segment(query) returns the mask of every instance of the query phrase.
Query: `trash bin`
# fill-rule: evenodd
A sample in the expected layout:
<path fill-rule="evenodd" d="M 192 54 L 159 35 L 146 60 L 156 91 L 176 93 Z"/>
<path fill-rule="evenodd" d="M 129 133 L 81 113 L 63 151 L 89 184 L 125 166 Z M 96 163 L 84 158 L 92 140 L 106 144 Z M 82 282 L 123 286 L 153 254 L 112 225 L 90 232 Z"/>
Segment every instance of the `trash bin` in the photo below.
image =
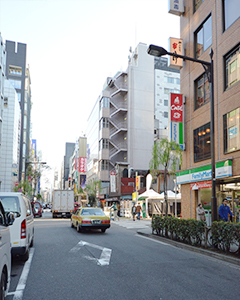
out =
<path fill-rule="evenodd" d="M 211 210 L 205 210 L 206 222 L 208 227 L 210 227 L 212 224 Z"/>

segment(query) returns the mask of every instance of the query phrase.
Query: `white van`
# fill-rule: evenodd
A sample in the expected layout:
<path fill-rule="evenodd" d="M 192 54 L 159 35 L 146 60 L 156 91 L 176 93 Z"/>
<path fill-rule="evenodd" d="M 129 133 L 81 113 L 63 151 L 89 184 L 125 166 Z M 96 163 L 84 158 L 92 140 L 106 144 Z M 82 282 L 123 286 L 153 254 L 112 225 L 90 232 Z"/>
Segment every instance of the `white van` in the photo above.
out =
<path fill-rule="evenodd" d="M 6 215 L 3 207 L 1 201 L 0 202 L 0 299 L 5 299 L 6 296 L 8 292 L 10 284 L 11 262 L 11 254 L 10 233 L 10 228 L 7 226 L 13 224 L 13 219 L 10 220 L 10 214 Z"/>
<path fill-rule="evenodd" d="M 11 212 L 15 214 L 15 220 L 12 226 L 10 226 L 11 248 L 11 252 L 13 256 L 19 256 L 23 261 L 27 261 L 29 257 L 29 248 L 33 246 L 34 234 L 34 218 L 31 205 L 30 199 L 25 195 L 21 193 L 13 192 L 0 192 L 0 199 L 6 213 Z"/>

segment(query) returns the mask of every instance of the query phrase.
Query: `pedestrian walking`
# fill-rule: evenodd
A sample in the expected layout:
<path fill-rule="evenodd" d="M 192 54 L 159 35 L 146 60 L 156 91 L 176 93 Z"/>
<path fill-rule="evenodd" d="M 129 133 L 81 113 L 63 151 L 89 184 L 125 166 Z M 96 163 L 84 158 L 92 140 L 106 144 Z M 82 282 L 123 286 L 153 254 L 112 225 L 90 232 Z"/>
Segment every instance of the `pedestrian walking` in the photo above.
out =
<path fill-rule="evenodd" d="M 117 213 L 118 213 L 118 210 L 116 204 L 115 203 L 115 201 L 111 207 L 113 209 L 114 213 L 114 220 L 115 222 L 117 218 L 119 222 L 119 217 Z"/>
<path fill-rule="evenodd" d="M 140 214 L 142 210 L 140 203 L 139 202 L 137 208 L 136 206 L 137 219 L 140 220 Z"/>
<path fill-rule="evenodd" d="M 136 210 L 136 206 L 134 202 L 132 209 L 133 222 L 134 220 L 135 222 Z"/>
<path fill-rule="evenodd" d="M 121 204 L 117 203 L 117 214 L 119 218 L 120 216 L 120 205 Z"/>
<path fill-rule="evenodd" d="M 220 220 L 226 222 L 229 220 L 229 214 L 232 218 L 233 216 L 233 215 L 228 205 L 228 199 L 224 198 L 222 202 L 222 205 L 220 205 L 219 210 L 219 212 Z"/>
<path fill-rule="evenodd" d="M 197 220 L 206 221 L 205 211 L 204 208 L 203 208 L 201 203 L 199 203 L 196 209 L 197 215 Z"/>

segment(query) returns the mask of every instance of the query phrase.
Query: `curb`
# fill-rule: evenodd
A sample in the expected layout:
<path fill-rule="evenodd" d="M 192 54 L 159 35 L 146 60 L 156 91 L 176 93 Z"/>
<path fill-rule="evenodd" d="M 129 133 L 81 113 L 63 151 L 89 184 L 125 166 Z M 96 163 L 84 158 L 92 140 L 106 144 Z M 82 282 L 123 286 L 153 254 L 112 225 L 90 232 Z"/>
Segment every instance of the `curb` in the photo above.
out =
<path fill-rule="evenodd" d="M 166 238 L 150 233 L 145 233 L 144 231 L 140 230 L 136 232 L 137 233 L 144 236 L 167 243 L 178 248 L 179 248 L 202 254 L 205 255 L 221 260 L 225 262 L 231 263 L 240 266 L 240 259 L 233 257 L 230 256 L 226 254 L 222 254 L 214 252 L 213 250 L 209 250 L 189 245 Z"/>

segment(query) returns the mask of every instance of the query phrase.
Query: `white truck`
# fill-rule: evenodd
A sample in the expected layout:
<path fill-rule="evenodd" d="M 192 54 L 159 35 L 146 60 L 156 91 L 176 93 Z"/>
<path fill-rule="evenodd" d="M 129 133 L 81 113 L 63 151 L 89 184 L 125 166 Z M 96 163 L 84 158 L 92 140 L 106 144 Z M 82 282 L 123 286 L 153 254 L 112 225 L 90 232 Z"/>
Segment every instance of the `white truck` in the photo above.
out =
<path fill-rule="evenodd" d="M 68 217 L 70 218 L 72 213 L 74 212 L 74 191 L 72 190 L 55 190 L 53 191 L 52 208 L 52 216 L 53 218 L 60 217 Z"/>

